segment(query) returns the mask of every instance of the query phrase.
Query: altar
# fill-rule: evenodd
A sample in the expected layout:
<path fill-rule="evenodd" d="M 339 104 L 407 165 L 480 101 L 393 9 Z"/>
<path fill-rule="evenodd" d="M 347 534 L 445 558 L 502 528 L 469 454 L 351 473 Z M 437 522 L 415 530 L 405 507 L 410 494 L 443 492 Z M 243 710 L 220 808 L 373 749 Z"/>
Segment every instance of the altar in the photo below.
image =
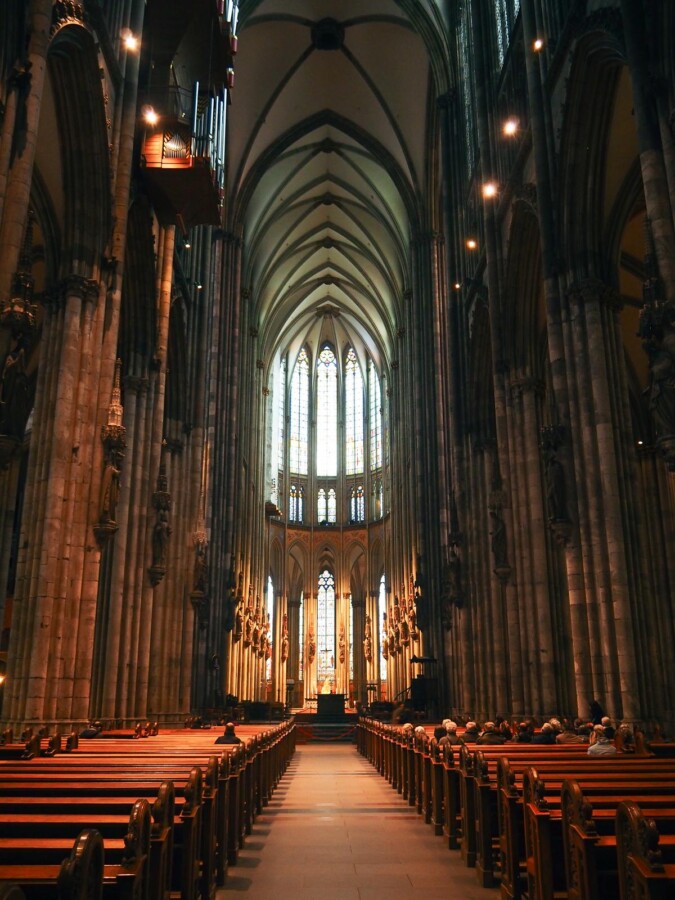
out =
<path fill-rule="evenodd" d="M 325 719 L 332 719 L 343 718 L 345 714 L 345 694 L 322 693 L 317 695 L 317 717 Z"/>

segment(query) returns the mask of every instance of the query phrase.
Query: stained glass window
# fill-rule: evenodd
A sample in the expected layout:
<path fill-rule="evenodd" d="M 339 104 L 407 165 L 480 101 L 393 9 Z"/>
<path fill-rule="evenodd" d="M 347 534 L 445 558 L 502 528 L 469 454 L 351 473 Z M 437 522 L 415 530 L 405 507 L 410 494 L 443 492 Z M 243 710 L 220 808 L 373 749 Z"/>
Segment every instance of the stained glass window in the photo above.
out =
<path fill-rule="evenodd" d="M 274 609 L 274 590 L 271 576 L 268 576 L 266 606 L 269 624 L 269 635 L 270 643 L 272 640 L 273 633 Z M 270 654 L 265 663 L 266 678 L 269 682 L 272 677 L 272 658 Z"/>
<path fill-rule="evenodd" d="M 503 64 L 510 42 L 511 36 L 520 7 L 520 0 L 494 0 L 498 58 L 500 69 Z"/>
<path fill-rule="evenodd" d="M 326 492 L 322 487 L 318 492 L 317 515 L 317 520 L 319 524 L 327 521 L 327 509 Z"/>
<path fill-rule="evenodd" d="M 471 42 L 471 25 L 469 4 L 465 4 L 462 12 L 458 31 L 459 53 L 460 81 L 462 88 L 462 94 L 464 118 L 463 130 L 465 137 L 465 142 L 468 171 L 472 172 L 476 159 L 475 120 L 473 94 L 473 80 L 471 68 L 472 51 Z"/>
<path fill-rule="evenodd" d="M 289 492 L 289 522 L 295 522 L 302 523 L 303 519 L 303 510 L 304 488 L 295 484 L 291 484 Z"/>
<path fill-rule="evenodd" d="M 305 640 L 304 629 L 304 595 L 302 591 L 300 595 L 299 612 L 298 647 L 299 649 L 299 673 L 298 677 L 301 682 L 303 679 L 304 657 L 304 644 Z"/>
<path fill-rule="evenodd" d="M 363 380 L 355 352 L 351 347 L 347 355 L 345 365 L 345 426 L 346 448 L 345 470 L 347 475 L 355 475 L 363 472 L 363 451 L 364 443 L 363 410 L 364 403 L 363 394 Z"/>
<path fill-rule="evenodd" d="M 317 676 L 317 691 L 321 691 L 325 686 L 328 679 L 328 688 L 332 690 L 334 686 L 335 658 L 335 587 L 334 576 L 326 569 L 320 574 L 318 586 L 317 625 L 317 657 L 318 661 Z"/>
<path fill-rule="evenodd" d="M 369 363 L 368 375 L 369 379 L 370 423 L 370 467 L 373 472 L 382 467 L 382 409 L 380 380 L 372 359 Z"/>
<path fill-rule="evenodd" d="M 284 471 L 284 448 L 285 426 L 285 403 L 286 381 L 286 357 L 284 356 L 281 361 L 279 372 L 278 401 L 278 467 L 279 471 Z"/>
<path fill-rule="evenodd" d="M 332 487 L 328 492 L 327 513 L 327 520 L 331 525 L 336 523 L 337 514 L 336 491 Z"/>
<path fill-rule="evenodd" d="M 317 434 L 316 475 L 321 476 L 337 476 L 337 361 L 334 353 L 330 346 L 325 344 L 322 348 L 317 361 Z"/>
<path fill-rule="evenodd" d="M 386 630 L 385 632 L 387 603 L 385 583 L 385 575 L 383 574 L 380 580 L 378 603 L 379 620 L 382 630 L 379 636 L 380 654 L 380 678 L 381 682 L 386 682 L 387 678 L 387 664 L 382 652 L 383 641 L 386 640 Z"/>
<path fill-rule="evenodd" d="M 363 485 L 350 487 L 350 523 L 365 522 L 365 498 Z"/>
<path fill-rule="evenodd" d="M 290 471 L 295 474 L 307 474 L 308 468 L 309 420 L 309 359 L 304 347 L 300 352 L 294 369 L 291 392 L 290 455 Z"/>

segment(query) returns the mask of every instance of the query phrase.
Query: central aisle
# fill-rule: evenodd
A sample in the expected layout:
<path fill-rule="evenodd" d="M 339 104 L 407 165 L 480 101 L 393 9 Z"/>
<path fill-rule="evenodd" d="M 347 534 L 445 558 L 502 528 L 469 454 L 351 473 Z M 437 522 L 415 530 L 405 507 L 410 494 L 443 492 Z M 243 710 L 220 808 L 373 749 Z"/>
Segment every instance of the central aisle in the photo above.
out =
<path fill-rule="evenodd" d="M 444 838 L 436 837 L 425 823 L 377 773 L 351 744 L 300 744 L 269 805 L 257 819 L 236 867 L 230 867 L 225 887 L 218 892 L 217 900 L 244 893 L 257 900 L 282 900 L 300 898 L 308 900 L 388 900 L 395 898 L 424 898 L 428 900 L 495 900 L 499 891 L 478 886 L 474 869 L 464 867 L 458 851 L 448 851 Z"/>

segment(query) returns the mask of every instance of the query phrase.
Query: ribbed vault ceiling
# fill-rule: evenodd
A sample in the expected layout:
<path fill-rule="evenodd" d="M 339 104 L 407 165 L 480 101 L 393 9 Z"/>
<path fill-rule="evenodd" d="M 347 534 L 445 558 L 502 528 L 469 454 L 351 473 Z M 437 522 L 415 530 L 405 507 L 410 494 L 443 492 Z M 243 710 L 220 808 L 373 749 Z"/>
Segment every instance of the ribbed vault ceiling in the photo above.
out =
<path fill-rule="evenodd" d="M 236 79 L 229 116 L 229 207 L 232 227 L 244 232 L 244 286 L 249 289 L 263 357 L 268 362 L 279 348 L 297 349 L 305 339 L 315 348 L 326 337 L 342 349 L 348 341 L 361 353 L 365 347 L 386 370 L 392 357 L 404 294 L 410 283 L 410 236 L 424 224 L 428 179 L 427 113 L 445 84 L 443 35 L 448 32 L 435 3 L 386 0 L 245 0 L 241 4 Z"/>

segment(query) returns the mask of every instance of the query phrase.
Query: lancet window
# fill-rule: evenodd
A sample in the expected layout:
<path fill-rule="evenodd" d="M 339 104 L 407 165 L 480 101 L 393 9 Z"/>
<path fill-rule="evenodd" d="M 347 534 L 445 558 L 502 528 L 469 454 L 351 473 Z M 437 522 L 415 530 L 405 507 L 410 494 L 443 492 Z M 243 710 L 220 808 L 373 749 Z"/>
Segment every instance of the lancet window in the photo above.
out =
<path fill-rule="evenodd" d="M 318 654 L 317 685 L 319 690 L 326 685 L 328 679 L 328 689 L 333 687 L 335 668 L 335 586 L 334 575 L 326 569 L 321 574 L 318 581 L 317 625 L 317 636 Z"/>

